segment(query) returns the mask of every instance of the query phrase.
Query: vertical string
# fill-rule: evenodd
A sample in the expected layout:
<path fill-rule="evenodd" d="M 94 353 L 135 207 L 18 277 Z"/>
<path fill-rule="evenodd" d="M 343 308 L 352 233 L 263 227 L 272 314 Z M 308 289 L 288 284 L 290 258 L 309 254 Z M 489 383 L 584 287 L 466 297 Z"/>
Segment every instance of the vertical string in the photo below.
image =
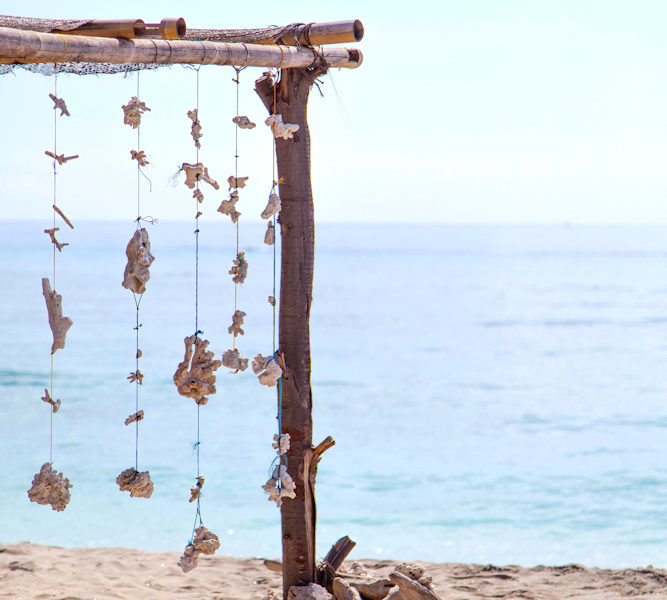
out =
<path fill-rule="evenodd" d="M 54 157 L 53 162 L 53 228 L 56 227 L 57 186 L 56 180 L 57 176 L 57 162 Z M 49 462 L 53 466 L 53 449 L 54 427 L 54 413 L 51 406 L 49 407 L 50 417 L 50 439 Z M 54 399 L 54 353 L 52 352 L 50 358 L 50 396 Z M 54 128 L 53 155 L 57 156 L 57 112 L 54 107 Z M 52 243 L 53 251 L 53 290 L 55 295 L 56 289 L 56 245 Z M 57 83 L 58 75 L 57 64 L 54 64 L 55 71 L 54 82 L 54 95 L 57 99 Z"/>
<path fill-rule="evenodd" d="M 239 136 L 238 127 L 235 125 L 235 170 L 234 174 L 235 180 L 234 184 L 238 185 L 239 140 Z M 242 69 L 237 67 L 233 67 L 236 73 L 236 77 L 234 80 L 236 84 L 236 115 L 239 115 L 239 100 L 240 78 L 240 73 Z M 236 257 L 238 257 L 240 249 L 240 219 L 237 219 L 236 224 Z M 234 282 L 234 314 L 238 309 L 238 282 Z M 236 350 L 236 334 L 233 337 L 233 350 Z"/>

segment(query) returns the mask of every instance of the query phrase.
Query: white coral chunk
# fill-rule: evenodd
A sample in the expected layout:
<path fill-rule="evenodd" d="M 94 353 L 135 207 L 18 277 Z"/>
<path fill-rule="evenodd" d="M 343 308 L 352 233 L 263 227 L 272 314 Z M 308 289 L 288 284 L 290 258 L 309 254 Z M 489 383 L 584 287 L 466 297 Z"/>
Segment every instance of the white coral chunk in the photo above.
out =
<path fill-rule="evenodd" d="M 295 132 L 299 130 L 300 126 L 298 124 L 284 123 L 283 120 L 282 115 L 278 114 L 273 114 L 265 120 L 266 125 L 270 126 L 273 132 L 274 138 L 292 139 Z"/>
<path fill-rule="evenodd" d="M 284 465 L 277 465 L 274 470 L 272 476 L 262 487 L 265 492 L 269 494 L 268 500 L 276 503 L 278 507 L 281 507 L 283 498 L 288 498 L 292 499 L 296 497 L 296 486 L 290 475 L 288 474 L 287 469 Z"/>
<path fill-rule="evenodd" d="M 230 369 L 234 374 L 247 369 L 249 360 L 250 359 L 242 357 L 237 349 L 229 349 L 224 352 L 222 356 L 222 364 Z"/>
<path fill-rule="evenodd" d="M 290 447 L 290 433 L 286 433 L 281 435 L 275 434 L 273 437 L 274 442 L 272 443 L 273 448 L 277 450 L 276 454 L 281 455 L 286 454 Z"/>
<path fill-rule="evenodd" d="M 280 197 L 276 193 L 271 193 L 267 205 L 263 211 L 262 210 L 261 217 L 264 219 L 268 219 L 281 210 L 281 201 Z"/>
<path fill-rule="evenodd" d="M 251 129 L 256 127 L 256 124 L 251 121 L 248 117 L 244 115 L 236 116 L 231 120 L 240 128 L 243 129 Z"/>
<path fill-rule="evenodd" d="M 150 277 L 149 269 L 155 259 L 151 252 L 151 247 L 147 230 L 144 227 L 135 231 L 126 248 L 127 264 L 124 273 L 123 287 L 132 291 L 137 294 L 143 294 L 146 290 L 146 284 Z"/>
<path fill-rule="evenodd" d="M 202 525 L 195 530 L 195 535 L 191 543 L 187 545 L 179 561 L 178 565 L 182 568 L 183 572 L 189 572 L 197 566 L 197 560 L 200 554 L 211 555 L 220 548 L 220 544 L 218 536 Z"/>

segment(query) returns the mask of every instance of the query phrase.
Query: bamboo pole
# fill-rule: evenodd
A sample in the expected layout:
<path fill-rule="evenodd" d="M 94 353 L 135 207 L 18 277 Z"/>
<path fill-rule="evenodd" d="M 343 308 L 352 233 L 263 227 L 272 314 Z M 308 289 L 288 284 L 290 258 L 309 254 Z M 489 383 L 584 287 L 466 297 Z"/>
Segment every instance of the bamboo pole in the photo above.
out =
<path fill-rule="evenodd" d="M 293 32 L 280 38 L 277 42 L 291 46 L 301 45 L 314 46 L 339 43 L 358 42 L 363 38 L 364 32 L 364 28 L 362 22 L 358 20 L 303 24 L 295 26 Z"/>
<path fill-rule="evenodd" d="M 128 63 L 153 64 L 204 64 L 291 68 L 305 68 L 313 66 L 322 60 L 330 67 L 357 68 L 363 60 L 361 51 L 354 49 L 323 47 L 319 49 L 256 44 L 150 39 L 136 39 L 132 40 L 43 33 L 0 27 L 0 63 L 50 63 L 83 62 L 123 64 Z"/>
<path fill-rule="evenodd" d="M 160 23 L 146 23 L 141 19 L 92 20 L 74 29 L 53 29 L 51 33 L 99 37 L 132 39 L 140 37 L 159 37 L 170 40 L 184 38 L 186 31 L 186 24 L 183 18 L 163 18 Z"/>

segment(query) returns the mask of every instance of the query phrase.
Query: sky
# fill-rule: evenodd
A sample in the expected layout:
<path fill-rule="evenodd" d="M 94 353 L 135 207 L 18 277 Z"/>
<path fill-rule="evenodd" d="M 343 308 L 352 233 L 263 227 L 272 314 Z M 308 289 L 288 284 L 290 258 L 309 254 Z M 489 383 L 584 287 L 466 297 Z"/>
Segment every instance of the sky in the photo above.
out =
<path fill-rule="evenodd" d="M 333 69 L 312 92 L 309 105 L 316 218 L 319 222 L 514 223 L 666 223 L 667 105 L 666 40 L 662 26 L 667 20 L 667 4 L 661 0 L 639 0 L 635 3 L 590 0 L 393 2 L 256 2 L 249 3 L 115 2 L 91 12 L 92 3 L 79 0 L 57 3 L 35 0 L 30 3 L 5 3 L 3 13 L 60 18 L 141 18 L 148 22 L 181 15 L 190 27 L 249 27 L 360 18 L 367 33 L 359 45 L 365 60 L 359 69 Z M 74 219 L 126 219 L 136 210 L 136 169 L 128 154 L 136 145 L 136 134 L 122 122 L 121 106 L 137 93 L 136 75 L 58 77 L 58 95 L 65 98 L 73 116 L 58 121 L 58 149 L 82 157 L 62 167 L 58 180 L 58 201 Z M 0 171 L 4 219 L 47 219 L 52 202 L 51 163 L 43 153 L 53 145 L 53 113 L 48 95 L 53 89 L 53 78 L 19 71 L 0 77 L 0 98 L 5 118 L 0 131 L 2 146 L 7 150 Z M 140 74 L 140 94 L 151 109 L 142 122 L 142 146 L 149 156 L 152 193 L 142 187 L 143 212 L 163 219 L 192 219 L 191 193 L 181 183 L 169 184 L 180 163 L 195 161 L 187 113 L 196 103 L 196 72 L 178 66 Z M 233 172 L 235 95 L 232 68 L 209 66 L 200 70 L 200 117 L 203 127 L 201 159 L 220 182 Z M 249 68 L 241 73 L 240 111 L 258 123 L 257 129 L 240 134 L 240 173 L 251 177 L 238 205 L 245 218 L 257 221 L 271 188 L 271 134 L 263 122 L 267 114 L 252 89 L 263 69 Z M 220 219 L 216 211 L 225 189 L 206 195 L 203 219 Z"/>

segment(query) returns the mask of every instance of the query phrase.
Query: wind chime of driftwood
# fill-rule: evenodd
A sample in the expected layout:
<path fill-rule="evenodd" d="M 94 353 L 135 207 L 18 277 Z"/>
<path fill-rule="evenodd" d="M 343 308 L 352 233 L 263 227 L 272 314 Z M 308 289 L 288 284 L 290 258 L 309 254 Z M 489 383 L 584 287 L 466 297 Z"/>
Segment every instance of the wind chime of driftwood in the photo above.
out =
<path fill-rule="evenodd" d="M 137 131 L 137 150 L 130 150 L 130 158 L 137 161 L 137 207 L 136 228 L 126 248 L 127 262 L 124 273 L 122 286 L 132 292 L 135 308 L 135 370 L 126 378 L 135 388 L 135 412 L 125 419 L 125 426 L 135 424 L 135 466 L 126 469 L 119 474 L 116 481 L 121 491 L 129 491 L 131 497 L 150 498 L 154 490 L 149 471 L 139 471 L 139 424 L 144 418 L 144 411 L 139 408 L 140 388 L 143 384 L 144 375 L 139 368 L 143 353 L 139 346 L 140 334 L 140 307 L 150 275 L 149 269 L 155 259 L 151 252 L 151 247 L 147 229 L 140 227 L 142 222 L 140 197 L 142 168 L 149 164 L 144 150 L 141 149 L 141 121 L 144 113 L 151 110 L 139 97 L 139 73 L 137 73 L 137 96 L 133 96 L 127 104 L 122 106 L 125 124 Z"/>
<path fill-rule="evenodd" d="M 71 117 L 65 99 L 57 97 L 57 73 L 54 80 L 54 93 L 49 95 L 54 104 L 54 146 L 52 151 L 45 150 L 45 154 L 51 158 L 53 163 L 53 226 L 44 230 L 53 246 L 53 290 L 49 278 L 42 278 L 42 290 L 46 303 L 49 325 L 53 335 L 50 363 L 50 388 L 45 388 L 42 400 L 49 405 L 50 417 L 50 443 L 49 462 L 44 463 L 33 479 L 31 488 L 27 491 L 30 501 L 43 505 L 50 505 L 54 511 L 63 511 L 69 502 L 72 485 L 69 480 L 53 468 L 53 426 L 54 416 L 60 409 L 62 402 L 54 396 L 54 356 L 56 351 L 65 348 L 66 335 L 73 323 L 70 318 L 63 316 L 62 303 L 62 295 L 56 292 L 56 255 L 70 244 L 59 241 L 56 236 L 61 229 L 55 225 L 59 216 L 69 228 L 74 229 L 73 224 L 57 204 L 57 192 L 56 179 L 58 167 L 78 157 L 77 155 L 58 154 L 57 143 L 57 128 L 59 117 Z"/>
<path fill-rule="evenodd" d="M 200 188 L 200 182 L 204 182 L 216 190 L 220 188 L 218 182 L 210 176 L 208 169 L 199 159 L 199 152 L 201 148 L 202 125 L 199 119 L 199 69 L 197 69 L 196 100 L 197 106 L 186 114 L 191 121 L 191 133 L 195 146 L 196 159 L 194 163 L 183 163 L 181 170 L 186 173 L 185 185 L 192 190 L 196 208 L 195 221 L 195 333 L 185 338 L 185 358 L 178 366 L 173 378 L 179 394 L 194 399 L 197 405 L 197 439 L 194 445 L 196 456 L 196 471 L 195 483 L 190 489 L 190 503 L 196 503 L 196 510 L 192 535 L 186 546 L 178 564 L 184 572 L 189 572 L 197 566 L 198 557 L 202 554 L 211 555 L 220 548 L 219 537 L 204 526 L 201 510 L 201 496 L 205 478 L 200 471 L 200 408 L 208 403 L 208 396 L 216 393 L 216 378 L 215 371 L 222 365 L 222 361 L 214 359 L 214 352 L 206 350 L 210 342 L 199 337 L 203 332 L 199 329 L 198 313 L 199 251 L 199 222 L 204 195 Z"/>

